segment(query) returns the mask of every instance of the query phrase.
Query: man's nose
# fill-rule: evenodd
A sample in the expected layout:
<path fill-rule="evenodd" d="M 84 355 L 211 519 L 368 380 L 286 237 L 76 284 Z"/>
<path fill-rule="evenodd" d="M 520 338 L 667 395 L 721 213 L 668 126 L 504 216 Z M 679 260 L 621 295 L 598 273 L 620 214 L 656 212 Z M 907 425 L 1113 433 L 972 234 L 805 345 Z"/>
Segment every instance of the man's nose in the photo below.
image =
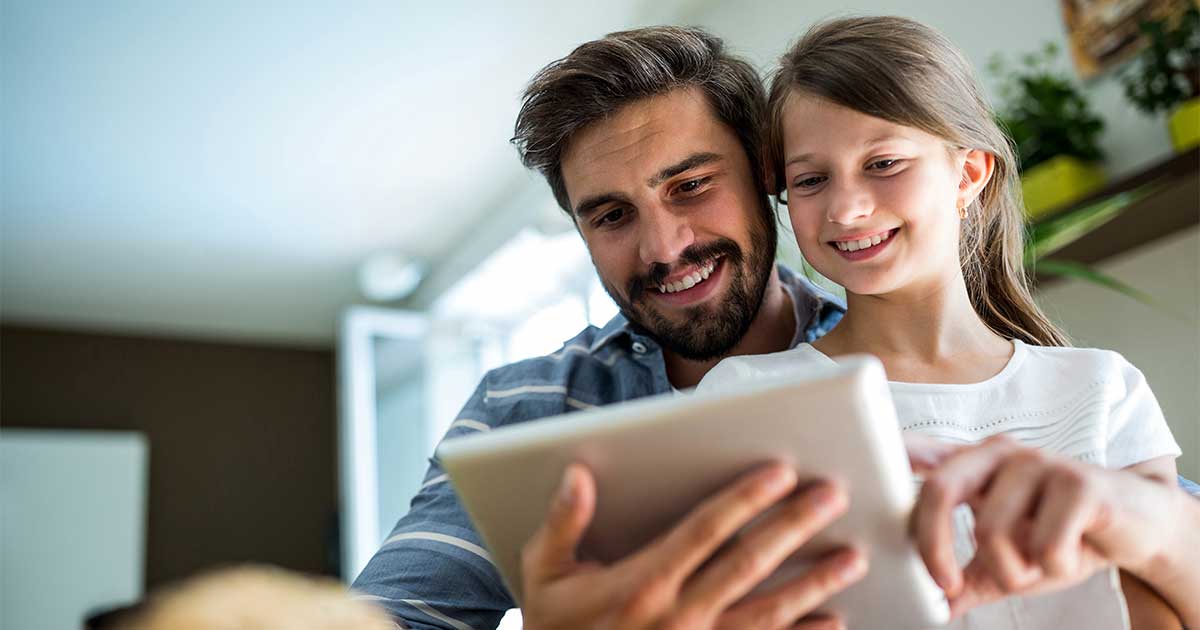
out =
<path fill-rule="evenodd" d="M 639 223 L 639 254 L 642 263 L 648 266 L 658 263 L 670 265 L 677 261 L 684 250 L 694 243 L 695 237 L 687 217 L 663 208 L 656 208 L 642 211 L 642 219 Z"/>
<path fill-rule="evenodd" d="M 828 222 L 846 225 L 852 224 L 871 215 L 874 209 L 874 202 L 866 188 L 844 180 L 833 185 L 827 198 L 827 206 L 826 213 Z"/>

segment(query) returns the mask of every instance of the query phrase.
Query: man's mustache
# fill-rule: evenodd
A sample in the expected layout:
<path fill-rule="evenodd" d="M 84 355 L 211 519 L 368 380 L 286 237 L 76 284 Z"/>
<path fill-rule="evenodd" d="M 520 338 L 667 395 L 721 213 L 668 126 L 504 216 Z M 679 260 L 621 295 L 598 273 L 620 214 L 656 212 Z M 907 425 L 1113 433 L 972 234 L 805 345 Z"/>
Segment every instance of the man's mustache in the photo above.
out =
<path fill-rule="evenodd" d="M 742 250 L 735 242 L 727 238 L 719 238 L 711 242 L 689 246 L 680 255 L 676 266 L 701 266 L 719 256 L 725 256 L 730 263 L 739 264 L 744 260 Z M 646 291 L 652 289 L 656 291 L 670 273 L 672 266 L 662 263 L 653 263 L 647 274 L 632 278 L 627 285 L 627 293 L 630 303 L 638 302 Z"/>

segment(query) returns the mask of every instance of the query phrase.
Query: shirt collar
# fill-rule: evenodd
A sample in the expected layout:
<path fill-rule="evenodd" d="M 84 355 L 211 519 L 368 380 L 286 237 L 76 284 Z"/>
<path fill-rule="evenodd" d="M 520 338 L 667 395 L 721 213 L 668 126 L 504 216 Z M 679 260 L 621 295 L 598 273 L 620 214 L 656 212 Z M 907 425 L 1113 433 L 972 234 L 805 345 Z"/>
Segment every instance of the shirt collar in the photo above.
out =
<path fill-rule="evenodd" d="M 632 325 L 625 317 L 622 313 L 618 313 L 600 330 L 590 347 L 590 352 L 594 353 L 604 346 L 617 339 L 624 336 L 628 336 L 633 334 L 633 329 Z"/>

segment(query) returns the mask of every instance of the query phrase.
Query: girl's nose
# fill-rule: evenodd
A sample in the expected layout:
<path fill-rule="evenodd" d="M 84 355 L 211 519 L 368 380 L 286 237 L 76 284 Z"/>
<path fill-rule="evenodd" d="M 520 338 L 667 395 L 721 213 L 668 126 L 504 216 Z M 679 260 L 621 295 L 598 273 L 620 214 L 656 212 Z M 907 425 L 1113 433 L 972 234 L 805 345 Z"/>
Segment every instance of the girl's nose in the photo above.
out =
<path fill-rule="evenodd" d="M 839 185 L 834 185 L 828 197 L 827 220 L 833 223 L 849 225 L 868 217 L 873 213 L 873 200 L 863 188 L 855 185 L 851 182 L 844 182 Z"/>

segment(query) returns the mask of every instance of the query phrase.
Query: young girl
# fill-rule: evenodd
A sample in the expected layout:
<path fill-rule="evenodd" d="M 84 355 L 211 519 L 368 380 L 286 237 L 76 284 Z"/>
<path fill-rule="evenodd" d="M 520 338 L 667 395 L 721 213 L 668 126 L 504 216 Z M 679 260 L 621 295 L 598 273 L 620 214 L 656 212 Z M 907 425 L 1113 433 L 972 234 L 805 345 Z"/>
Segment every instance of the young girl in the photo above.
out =
<path fill-rule="evenodd" d="M 972 610 L 956 623 L 973 628 L 1040 628 L 1068 621 L 1071 627 L 1128 628 L 1124 599 L 1111 562 L 1085 534 L 1097 526 L 1080 486 L 1069 482 L 1110 468 L 1174 483 L 1178 448 L 1141 373 L 1115 352 L 1073 348 L 1031 299 L 1022 266 L 1022 215 L 1014 153 L 995 122 L 965 59 L 941 35 L 911 20 L 887 17 L 842 19 L 813 27 L 783 58 L 770 90 L 769 168 L 804 256 L 815 269 L 847 289 L 848 312 L 839 325 L 825 337 L 780 354 L 727 358 L 705 377 L 702 388 L 823 363 L 853 352 L 875 354 L 886 368 L 902 429 L 965 445 L 980 443 L 996 457 L 955 456 L 943 465 L 955 474 L 926 483 L 914 519 L 919 546 L 932 575 L 951 597 L 955 610 L 987 598 L 979 592 L 1028 594 L 1075 585 L 1051 595 L 1009 598 Z M 951 528 L 951 507 L 963 501 L 975 508 L 974 538 L 968 510 L 956 511 L 957 527 Z M 1066 455 L 1051 472 L 1036 453 Z M 974 556 L 962 573 L 953 556 Z M 1008 435 L 1013 441 L 985 441 L 996 435 Z"/>

